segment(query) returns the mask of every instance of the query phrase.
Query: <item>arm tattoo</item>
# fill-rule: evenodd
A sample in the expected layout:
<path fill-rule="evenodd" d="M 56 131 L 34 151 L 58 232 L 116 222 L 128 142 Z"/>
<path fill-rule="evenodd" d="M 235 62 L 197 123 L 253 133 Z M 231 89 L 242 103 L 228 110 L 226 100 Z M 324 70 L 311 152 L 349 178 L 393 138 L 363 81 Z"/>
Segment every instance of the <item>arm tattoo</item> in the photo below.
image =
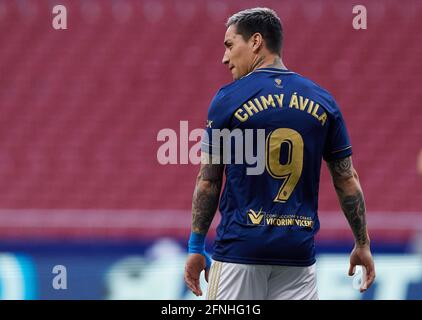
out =
<path fill-rule="evenodd" d="M 205 165 L 201 165 L 201 169 L 197 179 L 195 190 L 193 195 L 192 208 L 192 231 L 201 234 L 206 234 L 211 224 L 217 209 L 222 183 L 223 170 L 224 166 L 222 165 L 213 165 L 207 164 Z"/>
<path fill-rule="evenodd" d="M 346 195 L 339 196 L 342 208 L 352 230 L 357 243 L 357 244 L 362 245 L 368 244 L 369 241 L 367 236 L 366 225 L 365 208 L 365 204 L 362 192 L 358 191 L 353 195 Z"/>
<path fill-rule="evenodd" d="M 343 159 L 330 162 L 328 164 L 329 169 L 332 176 L 336 192 L 340 202 L 341 207 L 346 217 L 354 235 L 357 245 L 364 245 L 369 243 L 367 232 L 365 215 L 366 211 L 364 197 L 354 170 L 352 164 L 351 158 L 348 157 Z"/>
<path fill-rule="evenodd" d="M 351 159 L 352 158 L 349 157 L 342 159 L 327 163 L 330 170 L 332 176 L 334 180 L 338 178 L 348 178 L 353 176 L 352 163 Z"/>

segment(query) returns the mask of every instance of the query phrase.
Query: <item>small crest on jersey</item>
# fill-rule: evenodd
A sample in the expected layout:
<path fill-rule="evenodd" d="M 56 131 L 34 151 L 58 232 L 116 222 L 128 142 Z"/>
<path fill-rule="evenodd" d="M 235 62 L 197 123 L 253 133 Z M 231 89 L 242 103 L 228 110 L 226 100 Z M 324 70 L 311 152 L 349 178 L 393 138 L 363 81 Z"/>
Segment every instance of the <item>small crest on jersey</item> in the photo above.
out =
<path fill-rule="evenodd" d="M 282 84 L 281 86 L 282 80 L 278 78 L 274 80 L 275 82 L 275 86 L 279 88 L 282 88 Z"/>
<path fill-rule="evenodd" d="M 248 224 L 257 225 L 262 225 L 261 222 L 263 222 L 264 214 L 264 212 L 262 212 L 262 208 L 258 211 L 260 212 L 256 212 L 252 209 L 249 209 L 248 214 L 247 212 L 249 219 Z M 250 222 L 252 223 L 249 223 Z"/>

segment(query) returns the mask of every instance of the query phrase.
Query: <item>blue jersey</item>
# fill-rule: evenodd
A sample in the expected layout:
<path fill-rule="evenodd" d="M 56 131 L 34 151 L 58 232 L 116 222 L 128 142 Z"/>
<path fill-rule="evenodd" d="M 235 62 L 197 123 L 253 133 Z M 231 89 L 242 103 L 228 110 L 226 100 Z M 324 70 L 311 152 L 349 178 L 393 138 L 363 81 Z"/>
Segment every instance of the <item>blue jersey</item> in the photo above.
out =
<path fill-rule="evenodd" d="M 225 168 L 226 179 L 220 202 L 221 221 L 218 227 L 214 247 L 213 259 L 219 261 L 250 264 L 267 264 L 297 266 L 308 266 L 315 263 L 314 237 L 319 229 L 318 210 L 318 195 L 321 163 L 323 158 L 327 161 L 344 158 L 352 154 L 351 144 L 342 115 L 334 99 L 328 92 L 304 77 L 291 71 L 271 68 L 261 68 L 238 80 L 220 89 L 212 101 L 208 113 L 207 130 L 208 138 L 202 142 L 202 151 L 221 156 L 225 146 L 221 139 L 215 141 L 212 131 L 226 129 L 231 132 L 235 130 L 256 132 L 253 141 L 243 139 L 242 153 L 245 158 L 247 148 L 252 148 L 255 156 L 261 153 L 265 164 L 259 174 L 247 173 L 251 166 L 246 160 L 235 163 L 235 148 L 231 148 L 229 158 L 231 163 L 227 164 Z M 258 144 L 258 131 L 264 132 L 264 143 Z"/>

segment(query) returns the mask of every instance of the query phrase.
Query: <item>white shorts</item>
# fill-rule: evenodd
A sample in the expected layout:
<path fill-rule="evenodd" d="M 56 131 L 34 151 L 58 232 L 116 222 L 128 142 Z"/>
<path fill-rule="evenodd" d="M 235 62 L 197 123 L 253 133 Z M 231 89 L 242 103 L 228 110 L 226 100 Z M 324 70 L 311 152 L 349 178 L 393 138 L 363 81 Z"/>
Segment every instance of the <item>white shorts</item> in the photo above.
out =
<path fill-rule="evenodd" d="M 242 264 L 213 261 L 211 267 L 206 298 L 209 300 L 318 300 L 316 281 L 316 264 L 306 267 L 301 267 L 270 265 L 260 265 Z"/>

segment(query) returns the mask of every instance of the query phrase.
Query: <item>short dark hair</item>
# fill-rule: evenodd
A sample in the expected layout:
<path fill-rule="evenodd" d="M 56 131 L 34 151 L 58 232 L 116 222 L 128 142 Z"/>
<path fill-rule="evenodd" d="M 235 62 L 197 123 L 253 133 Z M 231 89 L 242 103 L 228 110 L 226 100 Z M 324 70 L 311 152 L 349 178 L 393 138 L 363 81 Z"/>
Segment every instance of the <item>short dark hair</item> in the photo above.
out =
<path fill-rule="evenodd" d="M 237 33 L 243 37 L 246 42 L 255 33 L 260 33 L 265 41 L 268 50 L 273 53 L 280 54 L 283 40 L 283 30 L 280 18 L 278 16 L 274 10 L 268 8 L 264 8 L 256 7 L 258 8 L 247 9 L 239 12 L 231 16 L 227 21 L 226 26 L 229 27 L 232 25 L 236 26 Z"/>

